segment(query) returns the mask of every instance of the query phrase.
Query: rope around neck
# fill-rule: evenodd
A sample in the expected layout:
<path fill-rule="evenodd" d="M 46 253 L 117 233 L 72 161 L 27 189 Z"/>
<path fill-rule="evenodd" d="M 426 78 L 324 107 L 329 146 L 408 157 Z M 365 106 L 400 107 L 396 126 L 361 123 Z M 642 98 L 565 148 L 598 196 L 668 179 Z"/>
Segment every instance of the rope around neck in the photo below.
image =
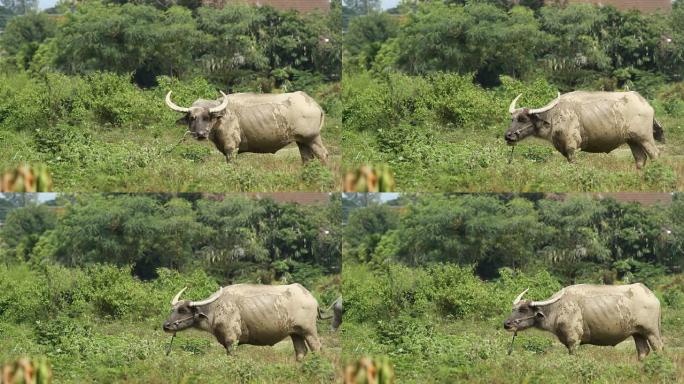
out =
<path fill-rule="evenodd" d="M 168 356 L 170 354 L 172 346 L 172 344 L 176 336 L 176 332 L 174 332 L 172 336 L 171 340 L 169 344 L 166 352 L 166 356 Z"/>

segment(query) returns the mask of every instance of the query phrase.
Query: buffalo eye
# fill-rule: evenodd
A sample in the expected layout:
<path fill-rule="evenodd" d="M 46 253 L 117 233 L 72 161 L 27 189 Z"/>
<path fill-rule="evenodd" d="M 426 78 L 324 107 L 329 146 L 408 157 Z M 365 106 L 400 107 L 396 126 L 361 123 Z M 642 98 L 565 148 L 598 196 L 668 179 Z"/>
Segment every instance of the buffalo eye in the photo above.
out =
<path fill-rule="evenodd" d="M 517 122 L 522 122 L 520 123 L 526 122 L 527 119 L 523 116 L 518 116 L 517 120 L 519 121 Z"/>

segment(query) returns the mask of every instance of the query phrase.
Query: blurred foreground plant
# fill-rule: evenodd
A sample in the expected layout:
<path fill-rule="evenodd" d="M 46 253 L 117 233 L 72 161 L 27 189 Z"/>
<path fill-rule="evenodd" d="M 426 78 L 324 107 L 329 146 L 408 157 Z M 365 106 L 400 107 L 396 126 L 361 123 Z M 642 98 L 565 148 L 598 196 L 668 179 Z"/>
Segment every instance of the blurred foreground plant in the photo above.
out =
<path fill-rule="evenodd" d="M 32 359 L 26 358 L 21 358 L 13 363 L 7 363 L 3 365 L 2 374 L 0 383 L 7 384 L 49 384 L 52 380 L 52 373 L 47 359 L 43 358 Z"/>
<path fill-rule="evenodd" d="M 46 166 L 41 164 L 34 165 L 22 164 L 15 169 L 5 172 L 0 180 L 0 192 L 48 192 L 52 191 L 52 180 L 50 175 Z"/>
<path fill-rule="evenodd" d="M 371 358 L 367 357 L 363 357 L 354 364 L 349 364 L 345 370 L 344 384 L 390 384 L 394 383 L 394 371 L 392 365 L 387 357 Z"/>
<path fill-rule="evenodd" d="M 354 171 L 350 171 L 345 175 L 344 184 L 344 192 L 393 192 L 395 187 L 395 183 L 393 175 L 391 171 L 387 165 L 374 166 L 370 165 L 363 165 Z"/>

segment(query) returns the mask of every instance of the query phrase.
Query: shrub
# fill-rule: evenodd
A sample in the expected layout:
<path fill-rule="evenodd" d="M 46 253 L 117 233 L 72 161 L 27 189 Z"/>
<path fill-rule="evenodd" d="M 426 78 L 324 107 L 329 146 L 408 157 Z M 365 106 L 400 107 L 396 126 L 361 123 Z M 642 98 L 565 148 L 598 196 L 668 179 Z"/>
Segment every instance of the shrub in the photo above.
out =
<path fill-rule="evenodd" d="M 29 323 L 40 319 L 44 319 L 46 313 L 45 309 L 48 304 L 46 297 L 48 287 L 45 286 L 44 281 L 38 273 L 29 269 L 26 265 L 21 265 L 9 268 L 0 265 L 0 317 L 18 323 L 24 322 Z"/>
<path fill-rule="evenodd" d="M 157 114 L 152 112 L 160 109 L 161 101 L 154 98 L 152 94 L 148 95 L 133 84 L 129 75 L 120 75 L 108 72 L 95 72 L 84 77 L 87 86 L 81 95 L 83 102 L 93 114 L 96 121 L 102 124 L 123 127 L 143 128 L 157 123 L 159 118 Z"/>
<path fill-rule="evenodd" d="M 644 172 L 644 179 L 652 188 L 663 191 L 670 191 L 676 189 L 677 181 L 678 178 L 674 170 L 669 166 L 662 162 L 656 161 L 651 161 L 646 164 Z"/>
<path fill-rule="evenodd" d="M 645 359 L 643 365 L 643 369 L 646 374 L 651 377 L 660 377 L 665 382 L 675 382 L 677 377 L 677 370 L 673 362 L 665 354 L 659 353 L 650 353 Z"/>
<path fill-rule="evenodd" d="M 367 266 L 350 263 L 346 263 L 343 269 L 342 286 L 342 291 L 344 295 L 345 307 L 345 320 L 360 322 L 369 321 L 388 317 L 381 295 L 387 288 L 386 281 L 381 275 L 373 273 Z"/>
<path fill-rule="evenodd" d="M 395 121 L 395 114 L 390 105 L 390 100 L 391 94 L 389 89 L 386 84 L 378 81 L 367 73 L 357 76 L 347 76 L 343 79 L 342 92 L 343 109 L 342 114 L 343 123 L 346 129 L 361 131 L 376 131 L 387 126 L 389 122 Z"/>
<path fill-rule="evenodd" d="M 34 332 L 37 343 L 48 347 L 48 355 L 53 356 L 62 354 L 67 355 L 81 355 L 88 351 L 92 334 L 92 328 L 88 325 L 75 319 L 60 315 L 54 318 L 48 320 L 44 319 L 36 321 L 34 325 Z"/>
<path fill-rule="evenodd" d="M 136 278 L 132 277 L 130 268 L 120 268 L 110 265 L 96 264 L 86 268 L 86 273 L 89 277 L 87 292 L 89 299 L 92 303 L 96 314 L 102 317 L 119 319 L 124 317 L 137 319 L 148 318 L 151 309 L 162 305 L 149 293 L 149 288 L 142 283 Z"/>
<path fill-rule="evenodd" d="M 48 163 L 52 164 L 64 162 L 74 164 L 85 165 L 92 157 L 93 138 L 90 130 L 61 123 L 59 123 L 54 126 L 46 126 L 34 129 L 33 134 L 33 138 L 34 146 L 37 151 L 46 155 Z"/>
<path fill-rule="evenodd" d="M 429 301 L 434 302 L 438 310 L 444 315 L 460 318 L 473 316 L 482 317 L 489 316 L 498 312 L 492 296 L 486 284 L 474 275 L 473 267 L 463 267 L 452 264 L 439 264 L 429 267 L 427 271 L 429 278 L 423 288 Z"/>

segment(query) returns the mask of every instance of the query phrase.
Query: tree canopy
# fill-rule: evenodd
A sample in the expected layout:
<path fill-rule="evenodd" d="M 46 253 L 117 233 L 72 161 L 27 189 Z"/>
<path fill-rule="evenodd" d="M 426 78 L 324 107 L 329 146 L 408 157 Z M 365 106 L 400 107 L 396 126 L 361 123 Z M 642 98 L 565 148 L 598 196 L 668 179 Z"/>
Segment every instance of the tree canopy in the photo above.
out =
<path fill-rule="evenodd" d="M 475 266 L 476 272 L 486 278 L 496 277 L 502 267 L 534 271 L 542 265 L 569 281 L 582 277 L 600 280 L 628 279 L 657 271 L 675 273 L 681 272 L 684 246 L 684 216 L 680 215 L 684 205 L 684 200 L 679 195 L 671 205 L 647 207 L 634 203 L 620 203 L 610 198 L 599 200 L 582 197 L 572 197 L 562 201 L 539 199 L 533 196 L 514 197 L 482 195 L 448 196 L 417 196 L 415 202 L 408 202 L 401 208 L 377 205 L 351 210 L 345 232 L 345 246 L 349 246 L 347 255 L 359 261 L 382 265 L 389 261 L 399 262 L 414 266 L 448 262 Z"/>

